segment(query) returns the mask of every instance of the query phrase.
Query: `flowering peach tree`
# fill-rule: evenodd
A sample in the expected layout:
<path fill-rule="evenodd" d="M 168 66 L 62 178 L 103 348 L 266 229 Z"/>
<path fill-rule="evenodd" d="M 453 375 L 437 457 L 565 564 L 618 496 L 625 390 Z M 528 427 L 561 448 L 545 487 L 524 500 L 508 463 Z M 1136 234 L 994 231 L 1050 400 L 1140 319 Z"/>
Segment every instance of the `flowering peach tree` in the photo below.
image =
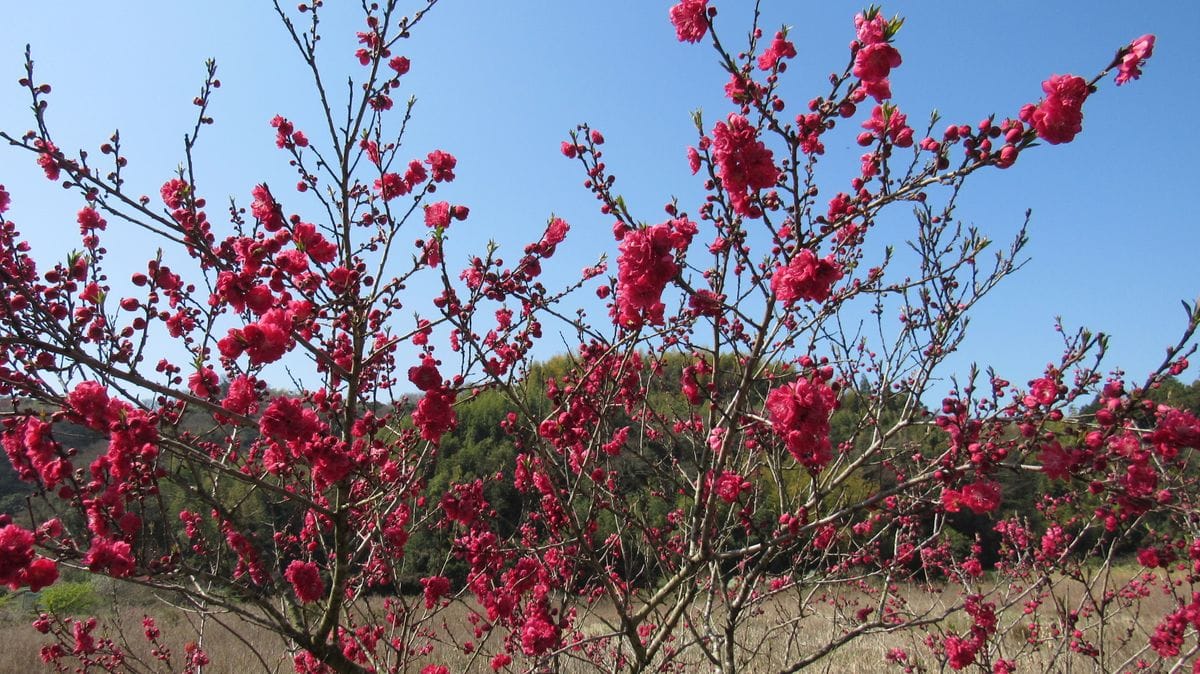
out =
<path fill-rule="evenodd" d="M 787 32 L 751 26 L 747 45 L 726 46 L 709 0 L 682 0 L 668 11 L 679 41 L 710 44 L 728 75 L 728 110 L 714 120 L 695 114 L 696 140 L 685 157 L 706 195 L 697 205 L 671 201 L 661 222 L 642 222 L 616 190 L 601 131 L 582 124 L 561 144 L 613 228 L 615 265 L 599 260 L 562 288 L 541 281 L 558 248 L 575 244 L 566 221 L 552 217 L 518 256 L 488 246 L 464 257 L 447 246 L 471 214 L 451 193 L 458 158 L 435 147 L 412 151 L 404 140 L 411 109 L 395 98 L 412 64 L 399 50 L 436 2 L 402 10 L 394 0 L 365 5 L 353 88 L 337 101 L 318 62 L 321 0 L 278 14 L 311 75 L 321 123 L 301 129 L 281 111 L 269 124 L 296 185 L 247 185 L 248 202 L 214 212 L 198 187 L 192 150 L 213 121 L 208 103 L 221 84 L 210 62 L 179 171 L 145 197 L 126 183 L 119 135 L 90 152 L 61 149 L 50 127 L 49 92 L 28 58 L 21 84 L 32 102 L 33 130 L 0 136 L 79 198 L 79 248 L 60 261 L 29 248 L 10 216 L 21 204 L 0 186 L 0 439 L 15 472 L 35 490 L 26 512 L 0 516 L 0 584 L 39 591 L 72 567 L 169 592 L 188 609 L 236 633 L 240 620 L 279 635 L 280 649 L 247 643 L 266 670 L 285 662 L 297 672 L 644 670 L 792 671 L 834 663 L 845 648 L 871 648 L 876 663 L 899 670 L 1044 671 L 1080 666 L 1106 671 L 1181 670 L 1200 653 L 1200 533 L 1195 472 L 1200 423 L 1191 412 L 1153 403 L 1154 389 L 1186 368 L 1200 314 L 1190 305 L 1184 333 L 1144 382 L 1100 370 L 1104 335 L 1064 330 L 1063 351 L 1026 387 L 974 370 L 938 400 L 937 379 L 964 336 L 972 306 L 1021 265 L 1025 230 L 1003 248 L 957 218 L 954 204 L 970 175 L 1015 167 L 1024 153 L 1070 142 L 1083 130 L 1085 102 L 1103 86 L 1136 80 L 1155 45 L 1150 35 L 1123 46 L 1097 76 L 1051 75 L 1034 103 L 972 121 L 917 120 L 893 102 L 890 74 L 902 65 L 901 21 L 870 7 L 854 17 L 848 61 L 821 92 L 797 99 L 787 77 L 798 53 Z M 109 636 L 95 618 L 42 614 L 33 626 L 47 636 L 42 658 L 56 668 L 202 671 L 212 658 L 200 642 L 174 653 L 151 616 L 138 638 Z M 498 427 L 516 458 L 500 470 L 433 485 L 463 409 L 490 396 L 505 401 Z M 135 228 L 165 249 L 141 268 L 113 270 L 105 244 L 116 229 Z M 855 174 L 817 183 L 828 139 L 848 130 L 863 152 Z M 104 450 L 86 460 L 67 437 L 73 427 L 103 438 Z M 571 347 L 550 363 L 533 362 L 534 346 L 551 334 Z M 446 542 L 436 564 L 412 562 L 415 538 Z M 887 242 L 877 223 L 910 212 L 908 234 Z M 916 262 L 907 268 L 879 243 L 907 243 Z M 422 278 L 440 288 L 430 305 L 407 289 Z M 502 517 L 492 495 L 503 486 L 518 503 Z M 1097 397 L 1094 414 L 1071 412 Z"/>

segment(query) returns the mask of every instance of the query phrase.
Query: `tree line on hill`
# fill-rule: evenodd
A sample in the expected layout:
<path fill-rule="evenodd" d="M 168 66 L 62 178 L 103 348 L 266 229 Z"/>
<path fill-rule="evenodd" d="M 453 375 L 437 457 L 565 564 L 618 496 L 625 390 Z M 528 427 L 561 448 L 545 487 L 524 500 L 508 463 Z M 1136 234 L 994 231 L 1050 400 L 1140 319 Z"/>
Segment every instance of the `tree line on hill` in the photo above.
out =
<path fill-rule="evenodd" d="M 496 534 L 502 537 L 515 535 L 526 511 L 538 508 L 537 499 L 517 490 L 513 479 L 520 451 L 502 424 L 510 410 L 502 393 L 486 390 L 463 398 L 456 407 L 457 427 L 442 438 L 432 470 L 425 476 L 429 494 L 446 494 L 455 485 L 481 480 L 485 498 L 495 512 Z M 1016 514 L 1036 525 L 1040 519 L 1038 504 L 1044 494 L 1054 495 L 1079 486 L 1013 467 L 996 475 L 1003 492 L 1003 505 L 993 513 L 977 514 L 968 509 L 946 514 L 960 552 L 977 545 L 977 555 L 985 567 L 995 561 L 1001 538 L 993 528 L 997 520 Z M 458 585 L 465 582 L 468 565 L 455 554 L 453 528 L 435 521 L 412 526 L 404 558 L 395 562 L 402 570 L 400 592 L 420 591 L 420 579 L 433 575 L 445 576 Z M 653 492 L 642 468 L 648 460 L 686 461 L 686 457 L 667 456 L 668 446 L 650 444 L 641 456 L 620 456 L 621 494 L 647 520 L 666 518 L 673 507 L 669 496 Z M 213 486 L 227 503 L 236 503 L 245 518 L 257 522 L 263 540 L 296 524 L 295 514 L 265 491 L 249 489 L 243 482 L 231 481 Z M 36 485 L 21 481 L 9 461 L 0 461 L 0 511 L 18 520 L 44 514 Z M 843 388 L 830 424 L 832 445 L 843 451 L 855 451 L 845 445 L 868 407 L 863 386 Z M 86 466 L 106 449 L 104 437 L 82 426 L 65 421 L 54 424 L 55 438 L 74 453 L 75 466 Z M 684 408 L 687 404 L 678 384 L 687 360 L 667 357 L 655 385 L 648 391 L 656 408 Z M 1188 385 L 1170 377 L 1157 389 L 1146 392 L 1146 401 L 1167 404 L 1200 415 L 1200 379 Z M 889 476 L 877 466 L 863 469 L 862 474 L 828 499 L 862 500 L 886 483 Z M 184 554 L 188 551 L 170 550 L 171 532 L 183 524 L 151 517 L 144 519 L 141 539 L 148 545 L 160 545 L 167 554 Z M 176 513 L 190 505 L 186 487 L 187 477 L 165 481 L 160 497 L 166 505 L 160 512 Z M 568 368 L 568 356 L 560 356 L 536 365 L 524 385 L 538 388 Z M 657 575 L 651 555 L 628 561 L 628 581 L 653 585 Z M 924 435 L 906 439 L 936 454 L 948 440 L 933 423 L 912 432 Z M 211 416 L 184 414 L 176 423 L 175 431 L 202 436 L 211 431 Z M 1086 424 L 1099 407 L 1099 399 L 1065 417 L 1061 424 Z M 768 522 L 780 516 L 766 504 L 754 516 Z M 900 393 L 882 408 L 899 411 L 907 402 Z M 730 362 L 717 373 L 716 386 L 737 370 Z M 620 530 L 619 523 L 607 521 L 603 536 Z M 1153 427 L 1153 410 L 1148 404 L 1144 427 Z M 544 397 L 532 396 L 545 406 L 537 412 L 550 414 L 550 406 Z M 806 473 L 798 467 L 788 479 L 806 480 Z M 1163 524 L 1149 519 L 1144 525 L 1148 531 Z M 1132 554 L 1137 541 L 1133 538 L 1124 551 Z M 659 451 L 661 456 L 646 456 L 645 451 Z M 176 468 L 165 464 L 168 474 Z"/>

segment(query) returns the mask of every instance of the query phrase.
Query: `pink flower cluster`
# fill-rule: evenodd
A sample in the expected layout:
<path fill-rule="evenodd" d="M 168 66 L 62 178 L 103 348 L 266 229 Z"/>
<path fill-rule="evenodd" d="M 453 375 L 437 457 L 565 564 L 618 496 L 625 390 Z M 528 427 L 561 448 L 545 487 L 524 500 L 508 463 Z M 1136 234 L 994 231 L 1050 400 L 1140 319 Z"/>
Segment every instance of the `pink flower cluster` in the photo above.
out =
<path fill-rule="evenodd" d="M 426 391 L 425 395 L 418 403 L 412 415 L 413 422 L 418 428 L 423 439 L 432 442 L 437 443 L 444 434 L 455 427 L 457 422 L 453 407 L 457 395 L 453 390 L 442 387 L 436 387 Z"/>
<path fill-rule="evenodd" d="M 858 137 L 859 144 L 865 146 L 876 140 L 887 140 L 897 147 L 904 148 L 911 147 L 913 143 L 913 129 L 907 125 L 907 117 L 892 104 L 884 104 L 874 106 L 871 118 L 862 124 L 863 128 L 867 130 Z"/>
<path fill-rule="evenodd" d="M 827 383 L 824 373 L 819 372 L 810 377 L 802 377 L 770 391 L 766 399 L 766 408 L 775 433 L 785 441 L 787 449 L 797 461 L 813 472 L 820 472 L 832 458 L 829 418 L 838 405 L 837 395 Z"/>
<path fill-rule="evenodd" d="M 427 155 L 424 165 L 418 160 L 410 161 L 404 175 L 388 171 L 375 181 L 375 188 L 383 199 L 387 201 L 409 194 L 428 179 L 434 182 L 449 182 L 455 180 L 456 157 L 441 150 L 435 150 Z M 373 162 L 378 164 L 379 158 L 378 148 L 371 143 L 364 146 Z M 427 171 L 425 165 L 430 166 Z"/>
<path fill-rule="evenodd" d="M 291 149 L 299 147 L 301 148 L 309 146 L 308 139 L 302 131 L 296 131 L 292 122 L 277 114 L 271 121 L 270 125 L 277 130 L 276 143 L 277 147 Z"/>
<path fill-rule="evenodd" d="M 126 508 L 130 502 L 144 497 L 143 489 L 151 486 L 159 453 L 158 417 L 121 400 L 111 398 L 105 386 L 97 382 L 83 381 L 67 395 L 64 408 L 70 421 L 81 424 L 107 435 L 108 444 L 107 451 L 96 458 L 88 467 L 92 478 L 86 485 L 82 500 L 88 529 L 93 536 L 89 550 L 83 561 L 89 568 L 115 576 L 131 574 L 135 566 L 130 541 L 135 541 L 142 525 L 140 516 Z"/>
<path fill-rule="evenodd" d="M 860 14 L 855 17 L 858 47 L 852 71 L 854 76 L 861 80 L 861 97 L 872 96 L 878 103 L 892 96 L 889 79 L 891 70 L 902 64 L 901 54 L 889 43 L 889 22 L 875 10 L 866 14 Z"/>
<path fill-rule="evenodd" d="M 284 572 L 284 577 L 292 586 L 297 598 L 303 603 L 309 603 L 318 601 L 325 595 L 325 585 L 316 562 L 292 560 Z"/>
<path fill-rule="evenodd" d="M 1136 39 L 1121 52 L 1115 83 L 1119 86 L 1133 79 L 1138 79 L 1141 74 L 1141 68 L 1152 55 L 1155 42 L 1155 35 L 1147 34 Z"/>
<path fill-rule="evenodd" d="M 984 514 L 995 510 L 1000 506 L 1002 493 L 999 482 L 988 480 L 978 480 L 963 486 L 960 490 L 945 488 L 942 493 L 942 504 L 947 512 L 959 512 L 965 508 L 977 514 Z"/>
<path fill-rule="evenodd" d="M 717 496 L 723 501 L 731 504 L 736 502 L 740 497 L 742 492 L 752 490 L 753 485 L 739 474 L 735 472 L 726 470 L 715 480 L 714 489 Z"/>
<path fill-rule="evenodd" d="M 617 295 L 611 314 L 616 324 L 628 328 L 637 328 L 645 324 L 662 325 L 665 306 L 661 299 L 665 287 L 679 271 L 675 261 L 676 253 L 684 253 L 697 231 L 696 225 L 684 217 L 657 225 L 623 232 L 619 246 Z"/>
<path fill-rule="evenodd" d="M 131 575 L 134 569 L 134 562 L 130 545 L 127 541 L 101 537 L 96 537 L 91 541 L 91 546 L 83 560 L 84 564 L 92 571 L 105 573 L 114 577 L 123 577 Z"/>
<path fill-rule="evenodd" d="M 23 419 L 14 418 L 5 420 L 4 425 L 5 429 L 0 440 L 8 457 L 20 479 L 31 482 L 40 481 L 48 489 L 54 489 L 72 472 L 71 462 L 66 458 L 61 446 L 52 437 L 51 424 L 34 417 L 27 417 Z"/>
<path fill-rule="evenodd" d="M 678 41 L 694 43 L 702 40 L 708 29 L 706 14 L 708 11 L 707 0 L 683 0 L 677 4 L 671 7 L 669 11 L 670 20 L 676 30 Z"/>
<path fill-rule="evenodd" d="M 1176 610 L 1166 615 L 1156 627 L 1154 632 L 1149 641 L 1150 646 L 1162 657 L 1176 657 L 1181 653 L 1186 639 L 1189 626 L 1193 630 L 1200 630 L 1200 592 L 1192 592 L 1191 597 L 1191 602 L 1185 605 L 1181 604 Z M 1200 663 L 1195 666 L 1200 668 Z"/>
<path fill-rule="evenodd" d="M 462 221 L 468 217 L 469 210 L 466 206 L 458 205 L 452 205 L 445 201 L 439 201 L 425 206 L 424 221 L 426 226 L 435 229 L 445 229 L 449 227 L 452 219 Z"/>
<path fill-rule="evenodd" d="M 971 618 L 973 622 L 969 635 L 965 638 L 957 635 L 951 635 L 946 638 L 944 646 L 949 666 L 954 670 L 959 670 L 974 664 L 980 651 L 984 646 L 988 637 L 996 631 L 997 621 L 994 604 L 990 602 L 983 602 L 979 595 L 971 595 L 966 598 L 964 609 Z"/>
<path fill-rule="evenodd" d="M 786 39 L 786 34 L 782 31 L 776 33 L 771 44 L 760 56 L 757 63 L 760 70 L 769 71 L 776 68 L 781 72 L 787 68 L 783 60 L 797 57 L 797 52 L 793 43 Z"/>
<path fill-rule="evenodd" d="M 251 365 L 267 364 L 280 359 L 293 345 L 292 334 L 296 325 L 307 320 L 312 312 L 311 303 L 304 301 L 293 301 L 286 307 L 275 308 L 267 311 L 259 321 L 247 325 L 243 328 L 231 328 L 225 337 L 218 341 L 218 348 L 222 356 L 231 360 L 240 357 L 243 353 L 247 354 Z"/>
<path fill-rule="evenodd" d="M 761 215 L 761 210 L 750 202 L 750 192 L 775 187 L 779 174 L 772 153 L 758 138 L 758 130 L 743 116 L 731 113 L 726 122 L 718 122 L 713 130 L 711 147 L 722 184 L 729 196 L 732 207 L 740 215 L 753 218 Z"/>
<path fill-rule="evenodd" d="M 36 557 L 32 548 L 35 538 L 34 533 L 13 524 L 6 524 L 2 521 L 8 516 L 0 516 L 0 548 L 0 585 L 5 585 L 14 590 L 26 585 L 35 592 L 54 583 L 58 576 L 57 566 L 52 560 L 41 557 Z"/>
<path fill-rule="evenodd" d="M 259 184 L 252 189 L 251 213 L 263 226 L 269 232 L 275 232 L 282 228 L 286 222 L 281 207 L 275 200 L 268 186 L 264 184 Z M 163 191 L 166 198 L 167 185 L 163 186 Z M 179 201 L 172 193 L 172 201 Z"/>
<path fill-rule="evenodd" d="M 1053 75 L 1041 85 L 1046 97 L 1037 104 L 1027 104 L 1020 110 L 1020 119 L 1032 125 L 1039 137 L 1051 144 L 1059 144 L 1069 142 L 1082 130 L 1082 106 L 1090 92 L 1088 85 L 1081 77 L 1070 75 Z"/>
<path fill-rule="evenodd" d="M 824 302 L 830 295 L 833 284 L 843 277 L 843 272 L 832 256 L 820 259 L 809 249 L 803 249 L 786 264 L 777 266 L 771 278 L 771 287 L 779 301 L 789 305 L 798 300 Z"/>
<path fill-rule="evenodd" d="M 432 609 L 436 607 L 442 597 L 448 595 L 451 590 L 451 584 L 449 579 L 443 576 L 430 576 L 432 577 L 421 578 L 420 582 L 423 587 L 424 602 L 426 609 Z"/>

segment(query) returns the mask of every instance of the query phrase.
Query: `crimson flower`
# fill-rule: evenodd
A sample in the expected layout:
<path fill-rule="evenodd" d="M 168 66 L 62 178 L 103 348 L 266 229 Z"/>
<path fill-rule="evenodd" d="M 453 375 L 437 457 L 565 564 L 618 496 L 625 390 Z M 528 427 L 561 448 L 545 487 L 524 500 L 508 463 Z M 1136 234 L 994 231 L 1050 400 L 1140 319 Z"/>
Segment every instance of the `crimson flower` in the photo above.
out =
<path fill-rule="evenodd" d="M 1069 142 L 1082 130 L 1082 106 L 1091 91 L 1083 78 L 1072 75 L 1053 75 L 1041 85 L 1046 97 L 1036 105 L 1027 103 L 1020 112 L 1021 119 L 1034 127 L 1039 137 L 1051 144 L 1059 144 Z"/>
<path fill-rule="evenodd" d="M 683 0 L 670 8 L 669 13 L 671 22 L 675 28 L 678 40 L 682 42 L 696 43 L 705 37 L 708 27 L 706 16 L 707 8 L 707 0 Z"/>

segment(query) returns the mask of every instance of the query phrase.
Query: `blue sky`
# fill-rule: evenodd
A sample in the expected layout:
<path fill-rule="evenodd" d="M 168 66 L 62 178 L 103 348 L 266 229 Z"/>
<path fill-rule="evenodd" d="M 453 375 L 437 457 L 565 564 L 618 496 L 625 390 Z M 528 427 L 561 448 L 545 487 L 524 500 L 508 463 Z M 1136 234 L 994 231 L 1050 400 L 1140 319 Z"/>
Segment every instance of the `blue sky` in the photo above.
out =
<path fill-rule="evenodd" d="M 908 17 L 896 41 L 905 63 L 892 77 L 896 103 L 916 121 L 936 107 L 947 121 L 974 123 L 993 112 L 1006 117 L 1040 96 L 1040 82 L 1053 73 L 1096 74 L 1119 46 L 1144 33 L 1158 34 L 1156 52 L 1142 79 L 1117 90 L 1108 77 L 1085 107 L 1084 131 L 1073 144 L 1028 152 L 1009 172 L 992 172 L 969 185 L 958 214 L 1002 242 L 1016 231 L 1027 208 L 1033 210 L 1029 265 L 980 305 L 957 369 L 973 360 L 994 365 L 1015 382 L 1031 378 L 1060 352 L 1053 317 L 1112 334 L 1110 365 L 1121 365 L 1135 378 L 1156 363 L 1184 325 L 1179 302 L 1200 295 L 1195 263 L 1200 244 L 1189 148 L 1200 100 L 1200 2 L 968 3 L 927 0 L 884 4 L 884 12 Z M 559 278 L 569 278 L 598 251 L 615 252 L 608 221 L 582 186 L 579 168 L 559 155 L 559 143 L 579 121 L 605 132 L 608 164 L 634 214 L 651 222 L 663 219 L 662 206 L 674 195 L 693 213 L 703 194 L 687 167 L 683 149 L 696 140 L 689 113 L 702 108 L 710 123 L 730 110 L 720 91 L 726 79 L 709 47 L 677 43 L 665 15 L 671 2 L 625 0 L 597 3 L 516 0 L 493 2 L 443 0 L 400 50 L 414 62 L 401 93 L 419 98 L 408 144 L 414 158 L 439 147 L 459 156 L 459 179 L 443 197 L 472 207 L 472 217 L 455 231 L 451 256 L 479 250 L 490 236 L 512 250 L 535 238 L 551 212 L 572 223 L 572 237 L 557 256 Z M 17 133 L 31 126 L 25 95 L 17 86 L 25 43 L 32 43 L 40 79 L 55 86 L 49 118 L 63 148 L 94 150 L 118 127 L 132 162 L 127 175 L 132 188 L 152 195 L 180 161 L 205 58 L 216 57 L 223 85 L 212 110 L 218 124 L 206 130 L 198 155 L 201 191 L 209 197 L 214 221 L 228 194 L 246 203 L 251 185 L 293 183 L 267 121 L 278 112 L 307 129 L 314 118 L 310 85 L 283 30 L 266 2 L 183 3 L 127 0 L 56 5 L 52 13 L 26 2 L 7 8 L 0 29 L 0 128 Z M 764 1 L 764 31 L 788 23 L 799 53 L 787 73 L 788 110 L 798 113 L 848 57 L 855 3 Z M 39 249 L 60 255 L 74 229 L 79 200 L 43 180 L 28 156 L 0 148 L 0 181 L 14 195 L 11 215 Z M 352 55 L 357 16 L 336 17 L 328 1 L 326 64 L 339 73 L 357 72 Z M 849 140 L 829 144 L 824 194 L 843 188 L 861 151 Z M 724 40 L 736 45 L 749 21 L 751 2 L 716 1 Z M 135 233 L 112 247 L 114 267 L 141 267 L 156 245 Z"/>

